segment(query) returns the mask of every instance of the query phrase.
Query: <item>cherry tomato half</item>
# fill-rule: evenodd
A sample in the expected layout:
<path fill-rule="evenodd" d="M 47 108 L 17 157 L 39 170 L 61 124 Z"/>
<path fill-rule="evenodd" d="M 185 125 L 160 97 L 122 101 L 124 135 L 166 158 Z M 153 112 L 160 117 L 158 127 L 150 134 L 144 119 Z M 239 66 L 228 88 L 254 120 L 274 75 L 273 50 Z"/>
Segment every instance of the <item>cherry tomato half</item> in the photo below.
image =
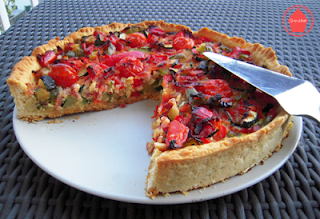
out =
<path fill-rule="evenodd" d="M 146 55 L 146 54 L 140 51 L 129 51 L 131 52 L 126 52 L 115 55 L 112 55 L 111 57 L 111 61 L 110 59 L 111 63 L 108 65 L 112 66 L 110 65 L 116 65 L 116 63 L 120 62 L 123 58 L 128 57 L 136 58 L 137 59 L 141 60 L 145 59 Z"/>
<path fill-rule="evenodd" d="M 196 87 L 197 90 L 205 94 L 211 95 L 213 96 L 217 94 L 223 95 L 221 96 L 223 97 L 231 97 L 233 93 L 232 90 L 228 84 L 229 83 L 221 79 L 212 79 L 207 81 L 206 81 L 202 86 Z"/>
<path fill-rule="evenodd" d="M 72 85 L 78 81 L 79 77 L 75 69 L 68 65 L 67 64 L 59 63 L 60 64 L 56 64 L 52 65 L 51 70 L 49 73 L 49 76 L 53 78 L 53 79 L 56 83 L 57 86 L 68 87 L 72 86 Z"/>
<path fill-rule="evenodd" d="M 173 120 L 169 125 L 169 127 L 166 139 L 166 144 L 168 149 L 174 149 L 181 148 L 186 141 L 188 136 L 189 130 L 189 128 L 185 125 L 181 123 L 176 120 Z"/>
<path fill-rule="evenodd" d="M 122 59 L 116 64 L 117 68 L 120 72 L 120 76 L 122 77 L 126 77 L 127 78 L 131 76 L 134 76 L 139 73 L 144 69 L 144 65 L 143 64 L 140 60 L 133 57 L 126 57 Z"/>
<path fill-rule="evenodd" d="M 180 36 L 182 37 L 178 37 L 174 38 L 173 43 L 173 45 L 174 49 L 178 50 L 182 49 L 186 49 L 187 48 L 192 49 L 194 45 L 194 41 L 192 39 L 184 37 Z"/>
<path fill-rule="evenodd" d="M 128 41 L 129 46 L 133 48 L 137 47 L 141 47 L 147 43 L 147 39 L 144 34 L 137 32 L 136 33 L 132 33 L 127 35 L 126 38 L 127 43 Z"/>

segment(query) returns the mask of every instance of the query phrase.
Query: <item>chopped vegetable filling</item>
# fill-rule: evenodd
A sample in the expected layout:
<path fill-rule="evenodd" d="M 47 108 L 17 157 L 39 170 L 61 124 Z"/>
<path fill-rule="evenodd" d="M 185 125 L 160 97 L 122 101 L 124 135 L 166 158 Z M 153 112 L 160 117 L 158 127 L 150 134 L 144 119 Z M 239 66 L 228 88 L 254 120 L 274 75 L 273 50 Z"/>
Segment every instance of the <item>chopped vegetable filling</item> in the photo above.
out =
<path fill-rule="evenodd" d="M 229 57 L 251 63 L 250 52 L 238 47 L 230 48 L 220 43 L 212 42 L 207 38 L 194 36 L 192 32 L 183 30 L 179 32 L 166 32 L 159 27 L 151 26 L 145 29 L 136 26 L 132 26 L 118 32 L 108 34 L 95 31 L 93 35 L 83 37 L 74 43 L 69 43 L 63 48 L 59 47 L 55 50 L 48 51 L 44 54 L 36 56 L 41 68 L 32 73 L 38 81 L 35 86 L 28 84 L 30 94 L 34 95 L 38 103 L 39 110 L 44 110 L 49 107 L 53 107 L 58 110 L 78 104 L 91 104 L 116 101 L 122 98 L 130 98 L 162 91 L 160 102 L 155 111 L 155 120 L 153 142 L 148 144 L 148 150 L 151 154 L 153 148 L 158 146 L 160 150 L 171 150 L 192 145 L 196 145 L 218 141 L 227 137 L 233 137 L 254 132 L 270 122 L 276 115 L 278 104 L 274 99 L 207 59 L 202 53 L 206 51 L 216 52 Z"/>

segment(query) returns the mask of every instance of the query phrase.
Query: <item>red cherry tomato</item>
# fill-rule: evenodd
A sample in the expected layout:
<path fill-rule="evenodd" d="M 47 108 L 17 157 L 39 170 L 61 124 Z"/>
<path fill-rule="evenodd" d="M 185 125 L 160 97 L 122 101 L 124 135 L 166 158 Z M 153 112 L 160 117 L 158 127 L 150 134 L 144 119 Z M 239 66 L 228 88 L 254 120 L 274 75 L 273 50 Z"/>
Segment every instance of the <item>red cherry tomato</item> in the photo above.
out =
<path fill-rule="evenodd" d="M 134 76 L 139 73 L 144 69 L 144 65 L 143 64 L 140 60 L 133 57 L 126 57 L 122 59 L 116 64 L 117 68 L 120 72 L 120 76 L 122 77 L 126 77 L 127 78 L 131 76 Z"/>
<path fill-rule="evenodd" d="M 112 55 L 111 58 L 113 63 L 109 65 L 114 65 L 119 62 L 124 58 L 126 57 L 130 57 L 135 58 L 141 60 L 145 59 L 146 55 L 146 54 L 140 51 L 129 51 L 131 52 L 126 52 L 115 55 Z"/>
<path fill-rule="evenodd" d="M 186 141 L 188 136 L 189 130 L 189 128 L 185 125 L 181 123 L 176 120 L 174 120 L 169 124 L 169 128 L 167 134 L 166 140 L 166 144 L 168 149 L 174 149 L 181 148 Z"/>
<path fill-rule="evenodd" d="M 183 31 L 181 31 L 176 34 L 175 35 L 173 38 L 173 40 L 176 38 L 181 37 L 185 37 L 185 32 Z"/>
<path fill-rule="evenodd" d="M 174 49 L 178 50 L 182 49 L 186 49 L 187 48 L 192 49 L 194 45 L 194 41 L 192 39 L 184 37 L 180 36 L 182 37 L 178 37 L 174 38 L 173 43 L 173 45 Z"/>
<path fill-rule="evenodd" d="M 49 76 L 53 78 L 56 83 L 57 86 L 68 87 L 72 86 L 72 85 L 78 81 L 79 77 L 77 73 L 73 68 L 66 64 L 60 63 L 58 64 L 52 65 L 51 70 L 49 73 Z"/>
<path fill-rule="evenodd" d="M 219 79 L 212 79 L 207 81 L 201 86 L 197 86 L 196 89 L 202 93 L 214 96 L 214 95 L 219 94 L 223 96 L 221 97 L 231 97 L 233 93 L 232 90 L 226 81 Z"/>
<path fill-rule="evenodd" d="M 147 39 L 144 34 L 138 32 L 136 33 L 132 33 L 127 35 L 126 38 L 127 43 L 128 41 L 129 46 L 133 48 L 137 47 L 141 47 L 147 43 Z"/>

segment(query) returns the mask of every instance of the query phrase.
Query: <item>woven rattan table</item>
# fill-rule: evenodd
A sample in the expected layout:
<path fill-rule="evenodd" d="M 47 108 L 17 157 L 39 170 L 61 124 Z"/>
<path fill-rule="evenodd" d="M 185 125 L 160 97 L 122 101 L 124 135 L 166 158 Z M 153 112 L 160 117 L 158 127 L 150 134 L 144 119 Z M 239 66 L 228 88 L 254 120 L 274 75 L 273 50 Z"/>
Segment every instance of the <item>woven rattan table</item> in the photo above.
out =
<path fill-rule="evenodd" d="M 288 66 L 295 76 L 309 81 L 320 89 L 320 5 L 316 0 L 300 1 L 224 1 L 220 0 L 176 1 L 133 0 L 129 1 L 117 0 L 42 0 L 40 4 L 27 14 L 0 36 L 0 218 L 86 218 L 320 218 L 320 132 L 319 125 L 307 118 L 303 118 L 303 133 L 296 150 L 283 167 L 266 179 L 253 186 L 231 195 L 197 203 L 173 205 L 149 205 L 119 202 L 92 195 L 71 187 L 50 176 L 31 161 L 21 148 L 15 137 L 12 122 L 14 103 L 7 85 L 6 81 L 14 65 L 24 56 L 29 56 L 34 48 L 57 36 L 64 37 L 82 27 L 89 26 L 99 26 L 113 22 L 134 23 L 146 20 L 164 20 L 168 22 L 184 24 L 195 30 L 205 27 L 233 36 L 242 36 L 246 41 L 259 43 L 273 48 L 276 52 L 280 63 Z M 302 5 L 310 9 L 314 17 L 314 26 L 308 34 L 302 37 L 296 37 L 287 33 L 282 23 L 282 18 L 286 10 L 294 5 Z"/>

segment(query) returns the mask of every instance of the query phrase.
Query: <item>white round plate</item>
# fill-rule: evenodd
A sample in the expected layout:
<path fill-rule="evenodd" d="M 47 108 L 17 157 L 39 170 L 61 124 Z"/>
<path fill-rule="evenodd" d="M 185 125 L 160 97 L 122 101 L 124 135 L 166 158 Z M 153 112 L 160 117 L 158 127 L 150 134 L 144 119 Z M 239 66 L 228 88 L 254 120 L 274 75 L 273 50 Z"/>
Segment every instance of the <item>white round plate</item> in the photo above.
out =
<path fill-rule="evenodd" d="M 171 204 L 197 202 L 220 197 L 236 192 L 258 183 L 272 174 L 283 165 L 295 150 L 302 131 L 302 118 L 293 117 L 294 126 L 290 131 L 289 137 L 284 139 L 282 149 L 262 164 L 255 167 L 244 175 L 232 177 L 224 183 L 218 183 L 208 188 L 191 191 L 189 195 L 173 194 L 168 197 L 160 196 L 153 200 L 145 196 L 145 184 L 150 158 L 146 150 L 146 142 L 151 141 L 152 129 L 152 117 L 157 101 L 146 100 L 134 104 L 128 105 L 124 108 L 118 108 L 106 111 L 84 113 L 66 116 L 58 119 L 58 124 L 48 124 L 54 119 L 47 119 L 34 123 L 18 120 L 16 107 L 14 110 L 13 119 L 14 130 L 18 141 L 25 152 L 37 165 L 52 176 L 65 183 L 80 190 L 99 196 L 110 199 L 127 202 L 150 204 Z"/>

